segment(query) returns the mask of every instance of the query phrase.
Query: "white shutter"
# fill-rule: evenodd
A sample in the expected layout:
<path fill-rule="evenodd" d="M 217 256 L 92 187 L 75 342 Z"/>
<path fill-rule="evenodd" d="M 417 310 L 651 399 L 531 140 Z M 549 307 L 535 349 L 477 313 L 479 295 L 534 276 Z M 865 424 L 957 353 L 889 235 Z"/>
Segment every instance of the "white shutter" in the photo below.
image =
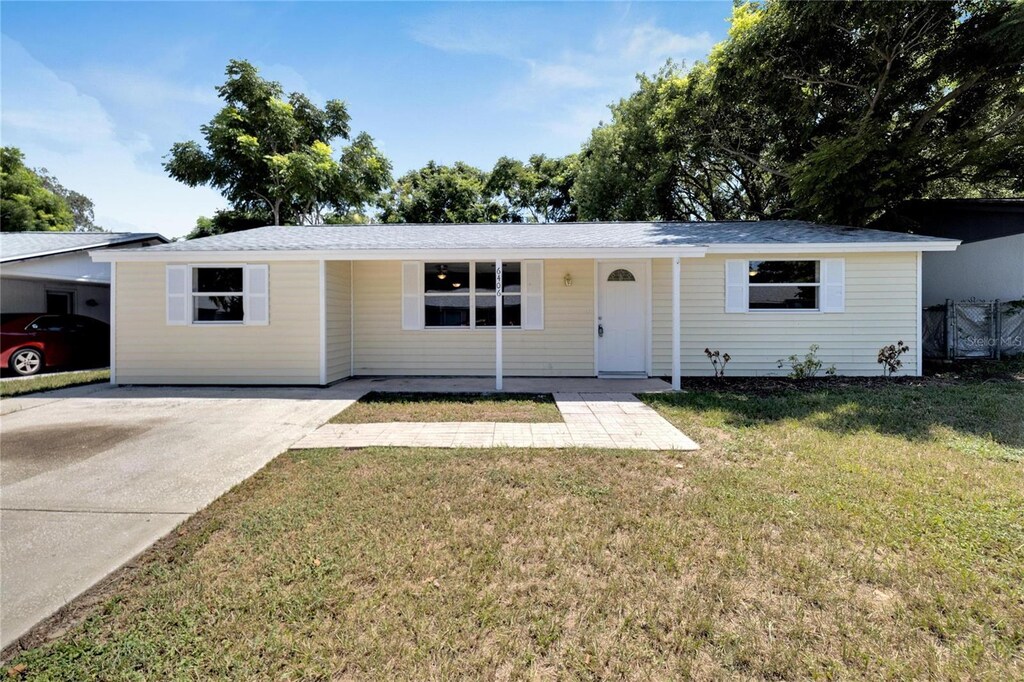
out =
<path fill-rule="evenodd" d="M 402 330 L 419 330 L 424 328 L 424 310 L 423 291 L 424 283 L 422 263 L 409 261 L 402 263 Z"/>
<path fill-rule="evenodd" d="M 189 304 L 191 285 L 189 281 L 189 268 L 185 265 L 166 265 L 166 325 L 186 325 L 189 321 Z"/>
<path fill-rule="evenodd" d="M 726 260 L 725 303 L 725 313 L 742 313 L 748 311 L 749 260 Z"/>
<path fill-rule="evenodd" d="M 259 265 L 246 265 L 244 270 L 245 280 L 244 288 L 245 294 L 244 303 L 244 325 L 269 325 L 269 266 L 265 264 Z"/>
<path fill-rule="evenodd" d="M 838 259 L 824 259 L 820 261 L 820 275 L 821 279 L 819 309 L 823 312 L 836 313 L 845 311 L 845 259 Z"/>
<path fill-rule="evenodd" d="M 521 328 L 528 330 L 542 330 L 544 326 L 544 265 L 542 260 L 528 260 L 523 262 L 522 279 L 522 294 L 521 299 L 522 309 Z"/>

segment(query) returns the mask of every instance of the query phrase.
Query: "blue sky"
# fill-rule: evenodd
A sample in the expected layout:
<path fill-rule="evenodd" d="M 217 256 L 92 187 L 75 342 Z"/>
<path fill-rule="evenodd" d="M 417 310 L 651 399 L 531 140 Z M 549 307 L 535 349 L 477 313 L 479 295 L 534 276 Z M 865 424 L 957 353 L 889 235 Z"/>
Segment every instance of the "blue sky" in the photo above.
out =
<path fill-rule="evenodd" d="M 632 92 L 637 71 L 653 72 L 668 58 L 692 64 L 726 35 L 729 2 L 626 3 L 2 3 L 2 40 L 0 130 L 3 144 L 22 147 L 29 165 L 46 167 L 66 185 L 93 198 L 99 223 L 113 230 L 158 230 L 171 237 L 186 233 L 198 217 L 225 205 L 215 190 L 187 188 L 165 177 L 159 163 L 173 142 L 199 138 L 199 128 L 220 106 L 214 91 L 230 58 L 244 58 L 256 64 L 264 75 L 320 101 L 337 97 L 348 102 L 354 130 L 367 130 L 394 163 L 396 175 L 432 160 L 448 163 L 461 159 L 488 170 L 499 156 L 558 155 L 576 151 L 594 126 L 608 118 L 607 105 Z"/>

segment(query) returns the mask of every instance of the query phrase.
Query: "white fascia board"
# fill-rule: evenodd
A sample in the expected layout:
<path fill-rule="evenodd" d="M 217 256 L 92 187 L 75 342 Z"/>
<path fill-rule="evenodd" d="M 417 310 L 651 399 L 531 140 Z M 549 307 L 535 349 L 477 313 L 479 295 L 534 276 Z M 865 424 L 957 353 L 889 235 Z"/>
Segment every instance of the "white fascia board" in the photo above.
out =
<path fill-rule="evenodd" d="M 895 252 L 953 251 L 960 245 L 960 240 L 944 240 L 940 241 L 916 242 L 894 242 L 824 243 L 717 244 L 708 246 L 706 254 L 791 253 L 836 253 Z"/>
<path fill-rule="evenodd" d="M 616 249 L 612 248 L 518 249 L 485 250 L 477 249 L 409 249 L 361 250 L 277 250 L 187 251 L 104 251 L 91 254 L 95 262 L 151 261 L 166 262 L 184 262 L 293 261 L 339 260 L 363 261 L 382 260 L 494 260 L 499 254 L 504 260 L 555 259 L 644 258 L 703 257 L 708 249 L 703 246 L 668 247 Z"/>

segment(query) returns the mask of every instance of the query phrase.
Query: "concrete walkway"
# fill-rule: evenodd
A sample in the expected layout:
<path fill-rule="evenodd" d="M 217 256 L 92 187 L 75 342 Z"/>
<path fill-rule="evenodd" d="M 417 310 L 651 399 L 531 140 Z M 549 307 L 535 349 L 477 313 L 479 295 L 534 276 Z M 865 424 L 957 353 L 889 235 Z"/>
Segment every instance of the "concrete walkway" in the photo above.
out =
<path fill-rule="evenodd" d="M 565 423 L 451 422 L 429 423 L 400 422 L 363 424 L 327 424 L 295 443 L 291 449 L 382 446 L 488 448 L 497 446 L 551 448 L 572 446 L 656 450 L 696 450 L 698 446 L 655 411 L 629 393 L 554 393 L 556 402 Z"/>
<path fill-rule="evenodd" d="M 4 415 L 0 428 L 0 648 L 6 647 L 35 625 L 126 562 L 236 484 L 243 481 L 293 443 L 351 403 L 353 394 L 340 386 L 329 389 L 112 387 L 99 383 L 0 401 Z"/>

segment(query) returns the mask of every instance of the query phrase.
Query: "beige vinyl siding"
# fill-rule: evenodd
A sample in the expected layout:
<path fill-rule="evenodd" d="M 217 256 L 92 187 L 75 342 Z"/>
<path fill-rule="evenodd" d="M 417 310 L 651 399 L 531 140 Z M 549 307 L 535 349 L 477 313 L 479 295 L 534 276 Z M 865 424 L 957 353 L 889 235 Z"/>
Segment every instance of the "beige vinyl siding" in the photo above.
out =
<path fill-rule="evenodd" d="M 683 376 L 710 376 L 712 367 L 702 352 L 707 347 L 727 352 L 733 357 L 726 371 L 729 375 L 785 374 L 790 370 L 777 368 L 777 360 L 793 354 L 804 355 L 811 344 L 819 344 L 818 356 L 826 367 L 834 363 L 839 373 L 850 375 L 878 375 L 882 372 L 876 360 L 879 347 L 902 340 L 912 348 L 904 358 L 904 374 L 916 373 L 917 335 L 917 253 L 828 254 L 771 254 L 771 260 L 837 258 L 845 259 L 845 313 L 784 312 L 725 313 L 725 262 L 730 259 L 765 259 L 764 254 L 718 255 L 681 260 L 681 366 Z M 671 335 L 672 265 L 669 259 L 653 260 L 653 374 L 667 376 L 671 371 Z"/>
<path fill-rule="evenodd" d="M 352 307 L 351 292 L 351 261 L 326 261 L 325 266 L 325 278 L 326 322 L 325 326 L 326 378 L 329 383 L 351 376 L 351 341 L 352 337 L 351 316 Z"/>
<path fill-rule="evenodd" d="M 118 383 L 243 384 L 319 384 L 319 263 L 312 262 L 276 262 L 269 265 L 269 325 L 192 325 L 170 326 L 166 324 L 165 262 L 122 262 L 116 264 L 116 373 Z"/>
<path fill-rule="evenodd" d="M 353 263 L 354 283 L 355 375 L 491 375 L 495 368 L 495 331 L 459 329 L 401 330 L 401 261 L 364 261 Z M 503 329 L 504 373 L 508 376 L 594 376 L 594 262 L 590 260 L 546 260 L 544 266 L 544 330 L 527 331 L 516 329 Z M 574 286 L 566 287 L 563 280 L 566 274 L 571 274 Z"/>

